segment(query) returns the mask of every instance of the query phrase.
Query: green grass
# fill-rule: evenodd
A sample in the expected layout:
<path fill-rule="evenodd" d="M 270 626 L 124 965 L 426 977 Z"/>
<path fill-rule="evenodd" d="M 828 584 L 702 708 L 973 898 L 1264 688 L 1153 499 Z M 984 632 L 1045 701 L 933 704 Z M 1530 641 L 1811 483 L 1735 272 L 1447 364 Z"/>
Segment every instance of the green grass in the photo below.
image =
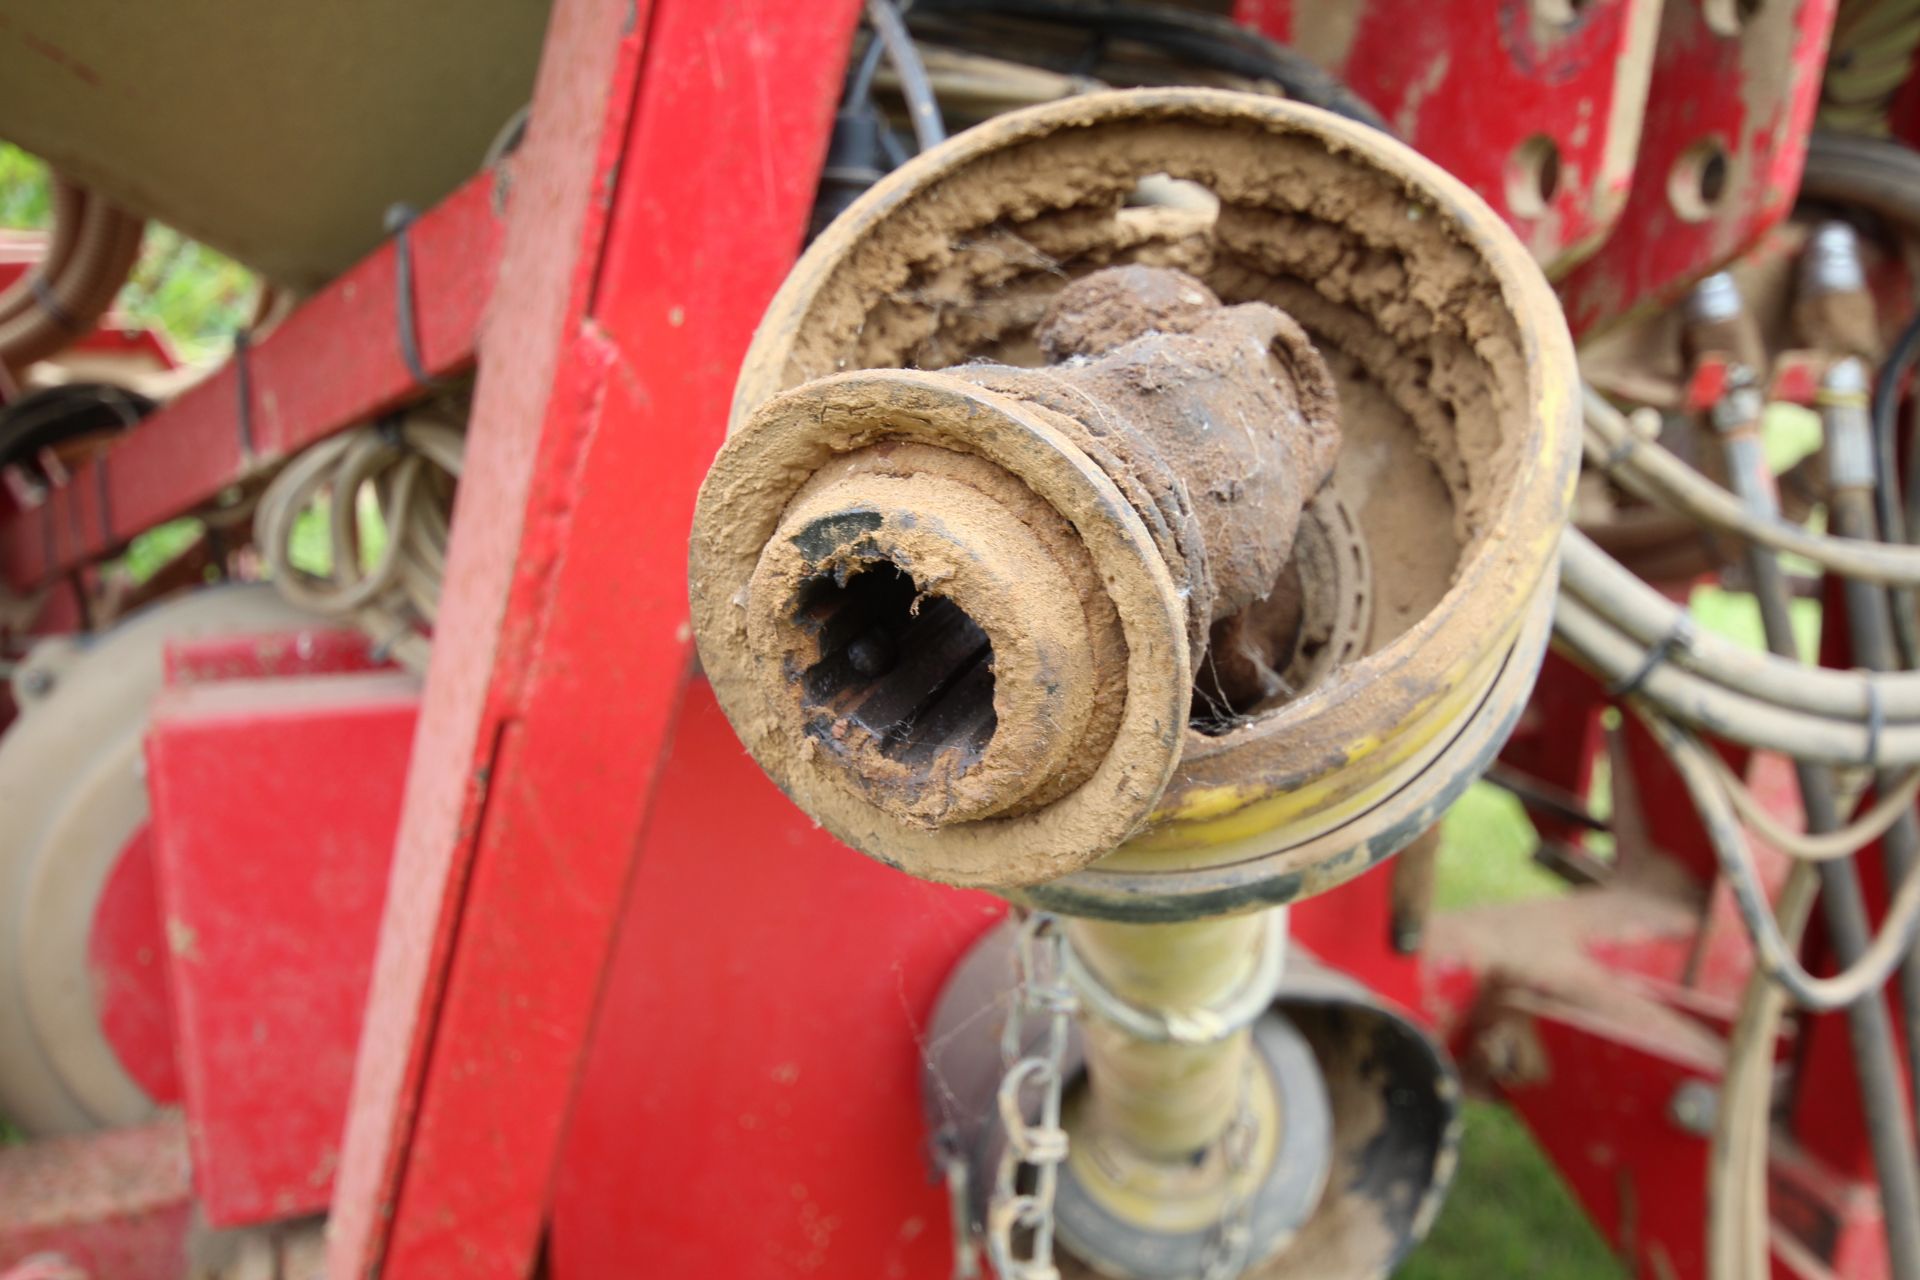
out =
<path fill-rule="evenodd" d="M 0 143 L 0 228 L 37 229 L 45 226 L 51 217 L 51 205 L 44 168 L 26 153 L 5 143 Z"/>
<path fill-rule="evenodd" d="M 1553 1280 L 1625 1280 L 1628 1273 L 1584 1216 L 1574 1198 L 1516 1116 L 1504 1106 L 1470 1101 L 1465 1108 L 1465 1134 L 1460 1167 L 1452 1193 L 1428 1240 L 1395 1275 L 1401 1280 L 1482 1280 L 1488 1278 L 1544 1277 Z"/>

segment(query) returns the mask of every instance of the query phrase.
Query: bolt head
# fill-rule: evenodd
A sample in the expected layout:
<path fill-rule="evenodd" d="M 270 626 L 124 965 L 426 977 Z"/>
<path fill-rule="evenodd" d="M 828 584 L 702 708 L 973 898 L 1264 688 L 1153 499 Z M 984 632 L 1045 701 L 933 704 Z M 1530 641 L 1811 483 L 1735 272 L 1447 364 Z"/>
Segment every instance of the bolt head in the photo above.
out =
<path fill-rule="evenodd" d="M 1669 1103 L 1670 1117 L 1679 1128 L 1691 1134 L 1705 1136 L 1711 1133 L 1716 1122 L 1720 1099 L 1717 1087 L 1705 1080 L 1687 1080 L 1676 1089 Z"/>

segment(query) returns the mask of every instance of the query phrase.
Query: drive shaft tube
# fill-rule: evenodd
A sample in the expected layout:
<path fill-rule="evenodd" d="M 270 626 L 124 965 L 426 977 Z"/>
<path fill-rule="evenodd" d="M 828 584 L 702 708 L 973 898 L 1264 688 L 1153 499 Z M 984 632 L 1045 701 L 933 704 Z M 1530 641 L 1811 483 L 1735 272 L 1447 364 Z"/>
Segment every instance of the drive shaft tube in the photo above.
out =
<path fill-rule="evenodd" d="M 1267 598 L 1288 562 L 1303 509 L 1328 477 L 1337 452 L 1336 395 L 1329 371 L 1298 324 L 1265 302 L 1228 306 L 1182 271 L 1128 265 L 1096 272 L 1059 291 L 1035 331 L 1045 367 L 973 364 L 943 373 L 891 370 L 827 376 L 774 398 L 730 441 L 703 488 L 694 549 L 695 581 L 733 545 L 753 558 L 742 588 L 696 620 L 705 646 L 721 633 L 748 654 L 766 725 L 755 751 L 769 771 L 851 844 L 928 878 L 971 885 L 1026 886 L 1079 868 L 1112 849 L 1146 818 L 1178 756 L 1193 681 L 1212 625 Z"/>
<path fill-rule="evenodd" d="M 1543 651 L 1579 437 L 1573 349 L 1551 292 L 1516 237 L 1472 192 L 1388 137 L 1294 102 L 1184 87 L 1090 95 L 989 120 L 895 170 L 818 236 L 770 305 L 740 371 L 727 442 L 702 492 L 691 540 L 692 621 L 707 678 L 747 749 L 794 801 L 845 843 L 924 878 L 994 888 L 1058 913 L 1146 923 L 1241 912 L 1318 893 L 1395 853 L 1482 767 L 1517 714 Z"/>

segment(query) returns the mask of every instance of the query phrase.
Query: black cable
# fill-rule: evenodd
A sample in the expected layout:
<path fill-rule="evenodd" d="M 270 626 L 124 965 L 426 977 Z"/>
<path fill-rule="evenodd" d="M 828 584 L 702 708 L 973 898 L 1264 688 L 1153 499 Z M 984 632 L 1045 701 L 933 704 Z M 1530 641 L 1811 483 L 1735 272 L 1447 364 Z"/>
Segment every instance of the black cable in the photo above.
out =
<path fill-rule="evenodd" d="M 410 376 L 420 388 L 432 388 L 438 384 L 424 365 L 419 346 L 414 284 L 415 275 L 410 230 L 419 214 L 409 205 L 401 201 L 388 208 L 384 223 L 394 243 L 395 255 L 396 330 L 400 356 Z"/>
<path fill-rule="evenodd" d="M 869 24 L 875 32 L 875 43 L 883 45 L 900 83 L 901 94 L 906 102 L 919 150 L 926 151 L 944 141 L 948 134 L 929 75 L 898 8 L 891 0 L 867 0 L 866 7 Z"/>
<path fill-rule="evenodd" d="M 30 393 L 0 408 L 0 466 L 29 462 L 42 449 L 80 437 L 129 427 L 155 410 L 157 403 L 148 397 L 107 383 L 77 382 L 48 387 Z"/>
<path fill-rule="evenodd" d="M 1906 513 L 1894 478 L 1900 474 L 1898 459 L 1898 421 L 1902 398 L 1902 385 L 1920 353 L 1920 307 L 1916 309 L 1901 330 L 1892 349 L 1876 374 L 1871 406 L 1876 465 L 1874 492 L 1875 515 L 1885 542 L 1900 543 L 1908 541 Z M 1920 634 L 1916 634 L 1912 593 L 1901 591 L 1893 594 L 1892 624 L 1903 667 L 1910 669 L 1920 667 Z M 1908 500 L 1913 500 L 1920 477 L 1920 447 L 1910 452 L 1907 476 Z"/>
<path fill-rule="evenodd" d="M 238 329 L 232 334 L 231 357 L 235 373 L 236 403 L 236 429 L 241 458 L 245 462 L 251 462 L 257 455 L 253 423 L 253 395 L 250 356 L 252 335 L 249 329 Z"/>
<path fill-rule="evenodd" d="M 1085 4 L 1048 0 L 920 0 L 915 13 L 943 14 L 972 13 L 1044 22 L 1148 44 L 1215 71 L 1277 84 L 1291 97 L 1391 134 L 1391 129 L 1380 113 L 1341 81 L 1300 53 L 1225 18 L 1166 7 L 1134 4 Z"/>
<path fill-rule="evenodd" d="M 1844 579 L 1842 586 L 1854 659 L 1871 672 L 1893 670 L 1897 658 L 1886 592 L 1875 584 Z M 1910 809 L 1882 836 L 1881 853 L 1889 886 L 1900 883 L 1920 864 L 1920 820 Z M 1910 949 L 1903 961 L 1898 985 L 1904 1037 L 1909 1062 L 1920 1063 L 1920 949 Z M 1876 536 L 1871 507 L 1861 492 L 1840 490 L 1832 497 L 1831 514 L 1835 530 L 1843 536 L 1869 538 Z M 1920 1070 L 1909 1071 L 1909 1103 L 1915 1115 L 1920 1117 Z M 1883 796 L 1898 784 L 1898 774 L 1884 770 L 1875 772 L 1875 790 Z M 1870 726 L 1884 717 L 1880 701 L 1877 697 L 1870 705 Z"/>
<path fill-rule="evenodd" d="M 1896 1276 L 1920 1280 L 1920 1175 L 1888 1005 L 1877 990 L 1847 1006 L 1846 1019 L 1873 1162 L 1880 1186 L 1889 1261 Z M 1852 857 L 1819 862 L 1820 902 L 1833 954 L 1843 970 L 1855 966 L 1869 949 L 1872 933 L 1857 867 Z M 1776 554 L 1765 545 L 1750 544 L 1744 561 L 1769 650 L 1781 658 L 1799 658 L 1784 575 Z M 1771 491 L 1761 482 L 1755 424 L 1722 428 L 1728 466 L 1738 496 L 1759 517 L 1777 516 Z M 1810 761 L 1796 759 L 1795 770 L 1808 834 L 1829 833 L 1840 829 L 1841 821 L 1830 770 Z"/>
<path fill-rule="evenodd" d="M 843 102 L 862 102 L 870 97 L 885 46 L 876 36 L 869 39 L 860 59 L 849 73 L 847 84 L 843 93 Z"/>

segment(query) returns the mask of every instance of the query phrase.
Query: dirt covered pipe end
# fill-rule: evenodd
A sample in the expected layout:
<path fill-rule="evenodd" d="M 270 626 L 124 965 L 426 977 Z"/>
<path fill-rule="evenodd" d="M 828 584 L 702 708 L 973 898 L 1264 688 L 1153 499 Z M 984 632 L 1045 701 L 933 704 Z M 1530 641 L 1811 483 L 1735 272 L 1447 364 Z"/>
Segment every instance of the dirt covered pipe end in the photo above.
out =
<path fill-rule="evenodd" d="M 1330 474 L 1339 442 L 1332 378 L 1303 331 L 1264 302 L 1227 306 L 1192 276 L 1137 265 L 1097 271 L 1059 291 L 1034 331 L 1045 366 L 978 363 L 943 372 L 872 370 L 817 378 L 766 402 L 727 443 L 702 490 L 691 547 L 694 620 L 703 661 L 735 726 L 766 771 L 821 823 L 864 852 L 931 880 L 998 887 L 1028 886 L 1076 870 L 1115 848 L 1147 819 L 1178 763 L 1196 668 L 1212 625 L 1267 597 L 1288 561 L 1302 510 Z"/>

